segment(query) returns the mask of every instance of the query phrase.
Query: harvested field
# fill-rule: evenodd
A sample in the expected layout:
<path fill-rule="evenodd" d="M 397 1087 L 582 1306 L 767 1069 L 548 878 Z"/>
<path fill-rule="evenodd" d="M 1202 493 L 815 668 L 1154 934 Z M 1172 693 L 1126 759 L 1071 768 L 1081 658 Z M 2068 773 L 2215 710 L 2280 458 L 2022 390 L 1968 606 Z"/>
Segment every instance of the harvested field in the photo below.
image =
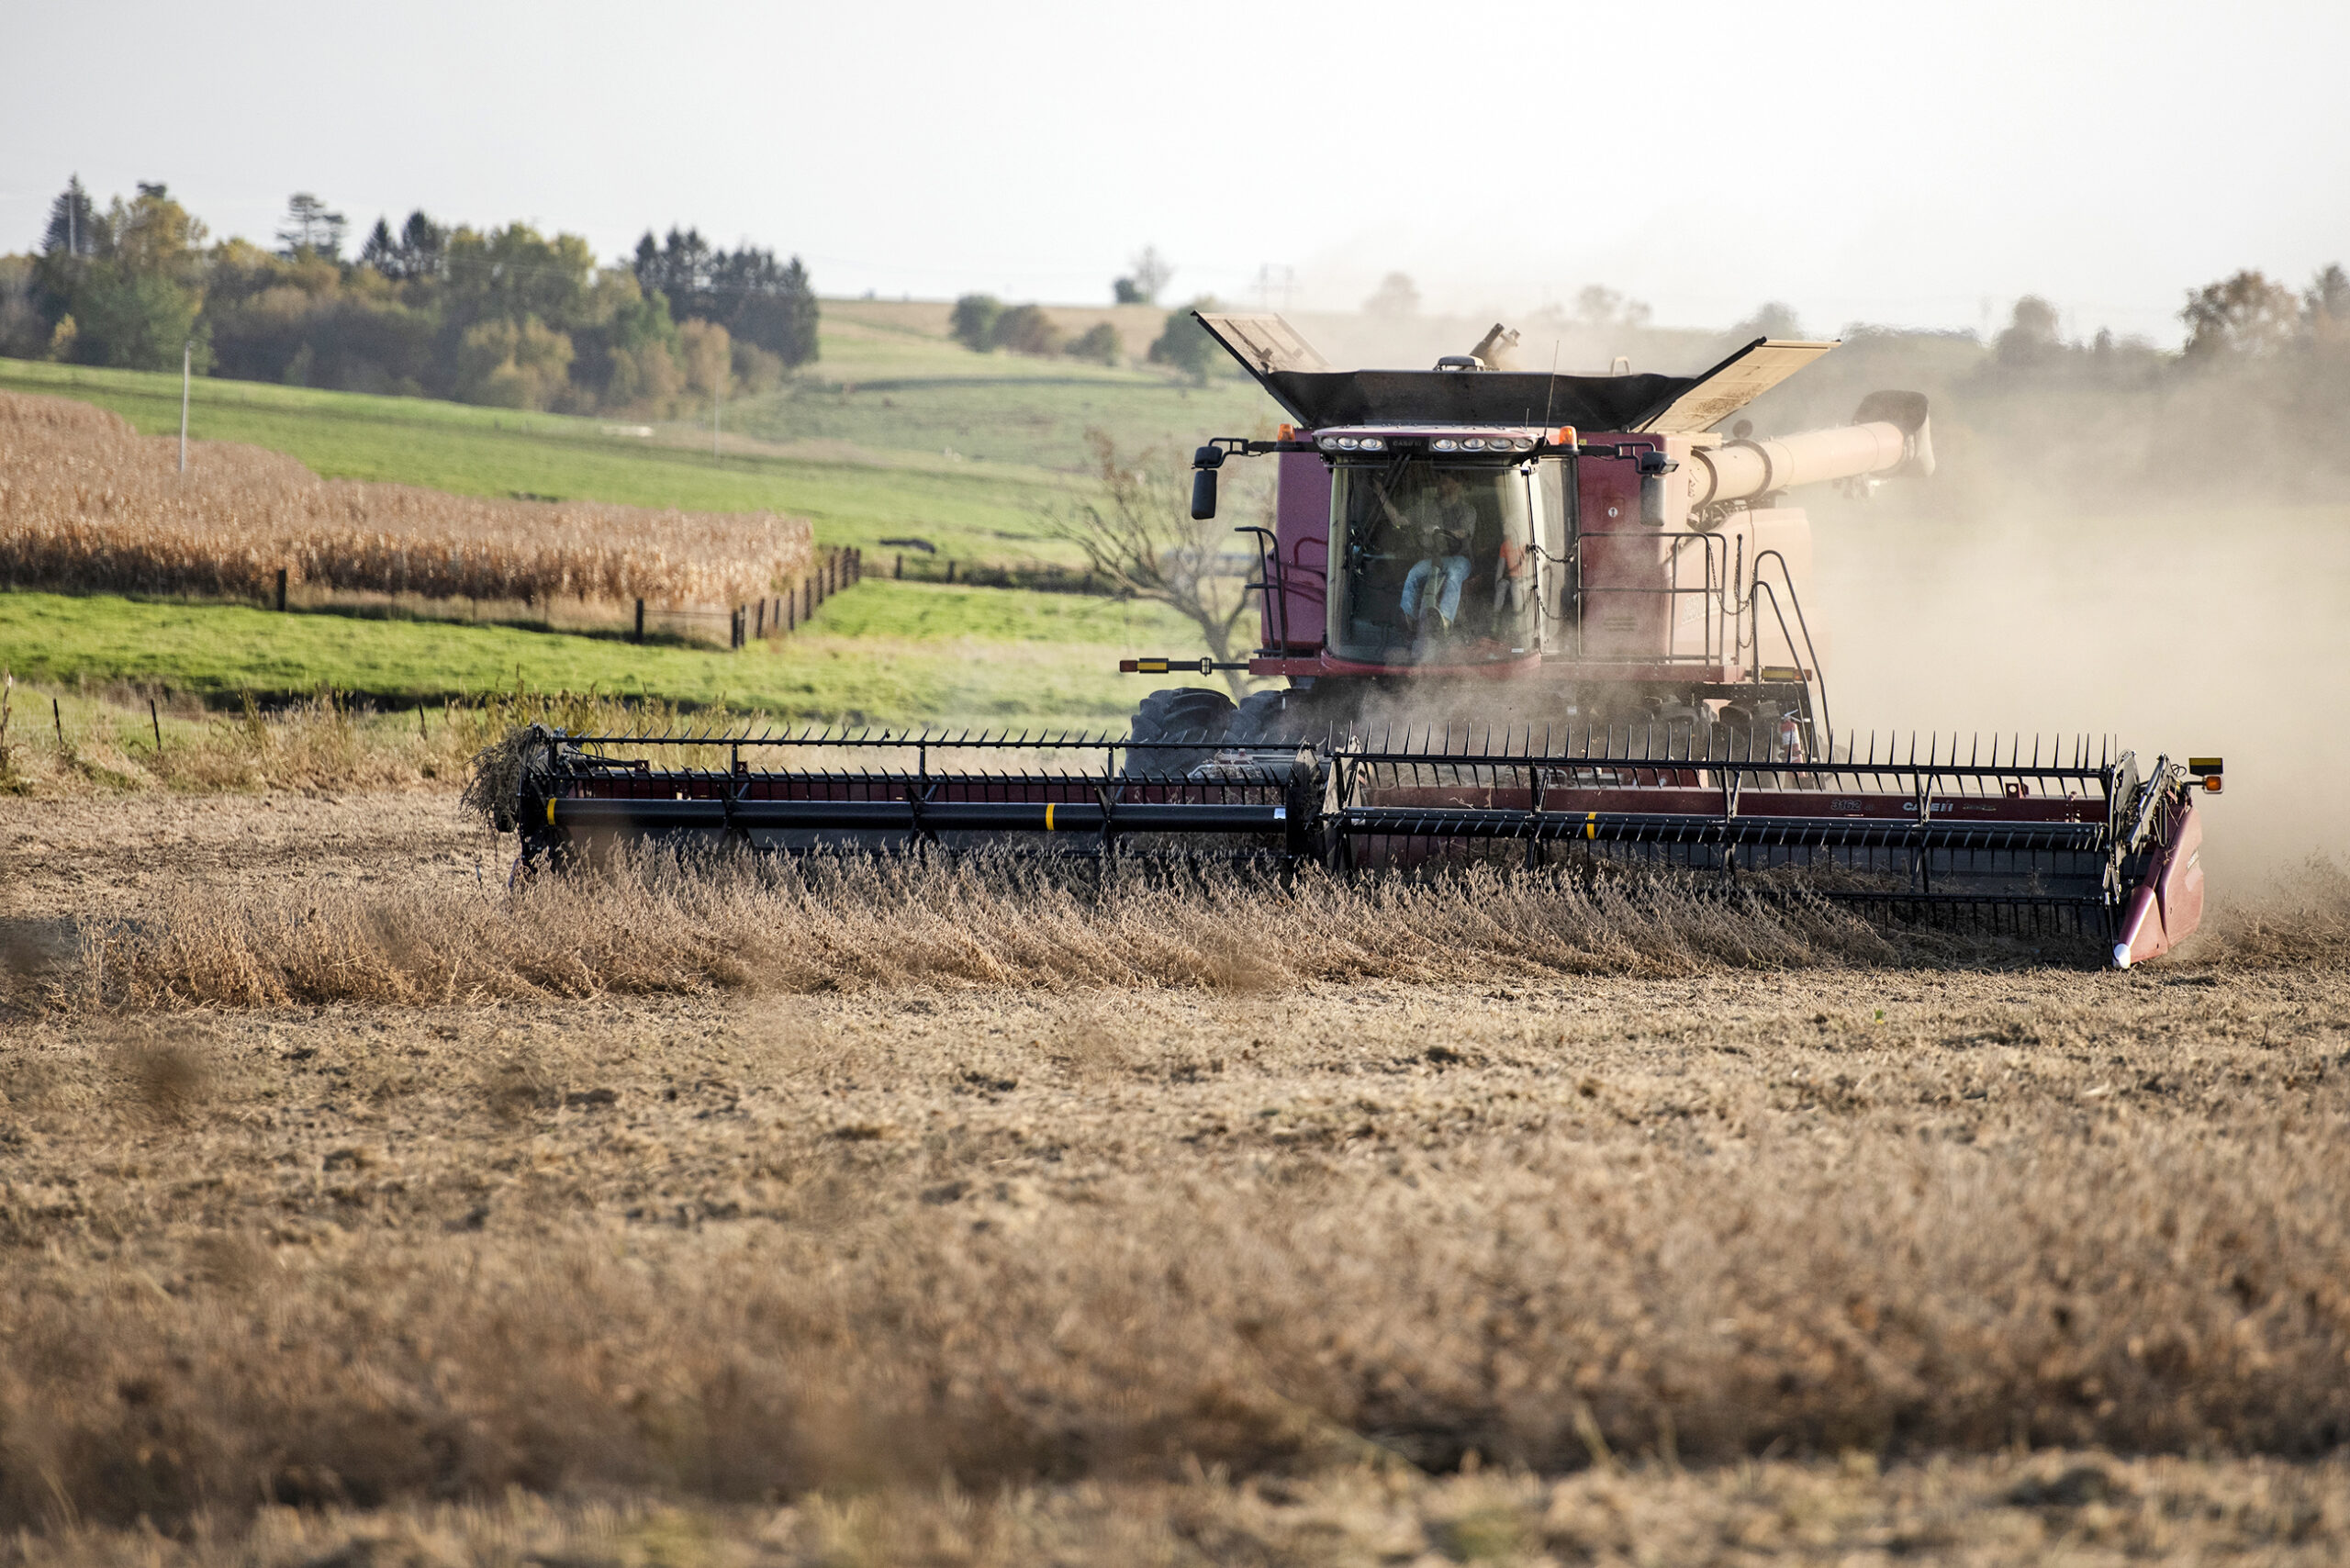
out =
<path fill-rule="evenodd" d="M 193 442 L 188 474 L 179 474 L 174 439 L 140 436 L 118 415 L 71 400 L 0 393 L 0 584 L 68 590 L 254 599 L 273 595 L 280 569 L 290 588 L 436 600 L 456 599 L 548 607 L 565 603 L 620 606 L 641 597 L 657 607 L 731 606 L 755 599 L 796 577 L 812 559 L 812 534 L 806 521 L 764 513 L 697 513 L 591 503 L 482 499 L 390 484 L 321 479 L 294 459 L 255 447 Z"/>
<path fill-rule="evenodd" d="M 0 1518 L 25 1560 L 779 1562 L 1763 1561 L 1878 1552 L 1943 1562 L 2258 1554 L 2318 1562 L 2350 1551 L 2339 1448 L 2348 1434 L 2350 895 L 2325 869 L 2222 919 L 2182 960 L 2117 977 L 1991 950 L 1926 952 L 1822 926 L 1764 931 L 1741 957 L 1698 912 L 1652 909 L 1611 958 L 1589 913 L 1516 895 L 1358 903 L 1174 893 L 1121 916 L 991 884 L 554 888 L 495 899 L 501 849 L 442 796 L 18 801 L 5 850 L 19 1000 L 1 1030 Z M 193 993 L 226 954 L 287 990 Z M 470 992 L 421 985 L 453 958 L 476 967 Z M 68 924 L 110 935 L 86 946 L 34 940 Z M 520 968 L 532 939 L 550 944 L 550 982 Z"/>

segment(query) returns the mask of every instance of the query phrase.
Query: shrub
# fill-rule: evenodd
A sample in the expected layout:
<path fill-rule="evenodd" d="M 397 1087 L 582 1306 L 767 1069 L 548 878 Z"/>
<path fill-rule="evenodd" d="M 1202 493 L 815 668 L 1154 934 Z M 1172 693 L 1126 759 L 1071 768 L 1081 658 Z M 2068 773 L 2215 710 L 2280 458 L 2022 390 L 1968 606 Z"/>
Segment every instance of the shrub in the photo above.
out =
<path fill-rule="evenodd" d="M 1192 317 L 1195 310 L 1215 308 L 1214 299 L 1203 297 L 1168 314 L 1160 337 L 1152 343 L 1147 357 L 1152 363 L 1165 364 L 1192 375 L 1196 380 L 1206 381 L 1223 352 Z"/>
<path fill-rule="evenodd" d="M 1091 361 L 1107 365 L 1115 365 L 1122 357 L 1122 343 L 1116 329 L 1108 321 L 1097 323 L 1069 343 L 1066 353 L 1072 357 Z"/>
<path fill-rule="evenodd" d="M 991 336 L 994 345 L 1016 353 L 1036 356 L 1049 356 L 1059 351 L 1061 334 L 1040 306 L 1028 304 L 1007 308 L 997 318 Z"/>
<path fill-rule="evenodd" d="M 992 297 L 981 293 L 963 296 L 955 302 L 950 321 L 950 335 L 975 352 L 986 353 L 995 345 L 994 331 L 1003 307 Z"/>

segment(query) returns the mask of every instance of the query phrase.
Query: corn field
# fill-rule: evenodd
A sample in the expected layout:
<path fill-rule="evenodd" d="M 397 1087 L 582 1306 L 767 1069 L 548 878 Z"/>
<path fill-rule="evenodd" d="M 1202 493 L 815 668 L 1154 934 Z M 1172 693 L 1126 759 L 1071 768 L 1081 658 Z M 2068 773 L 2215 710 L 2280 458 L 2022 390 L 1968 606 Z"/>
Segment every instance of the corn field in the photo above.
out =
<path fill-rule="evenodd" d="M 0 583 L 21 588 L 251 599 L 274 594 L 281 570 L 293 588 L 500 601 L 733 606 L 768 593 L 806 569 L 813 552 L 809 522 L 778 515 L 656 511 L 611 504 L 482 499 L 384 483 L 321 479 L 287 455 L 236 444 L 204 442 L 182 475 L 173 437 L 142 437 L 114 413 L 72 400 L 0 393 Z"/>

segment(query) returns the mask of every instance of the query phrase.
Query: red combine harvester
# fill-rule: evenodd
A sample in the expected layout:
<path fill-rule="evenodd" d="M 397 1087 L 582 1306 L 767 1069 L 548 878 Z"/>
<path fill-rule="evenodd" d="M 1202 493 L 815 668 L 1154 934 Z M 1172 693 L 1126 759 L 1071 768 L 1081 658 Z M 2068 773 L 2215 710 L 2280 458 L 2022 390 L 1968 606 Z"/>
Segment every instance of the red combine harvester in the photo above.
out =
<path fill-rule="evenodd" d="M 1280 466 L 1273 527 L 1256 527 L 1262 634 L 1248 672 L 1284 683 L 1234 702 L 1208 686 L 1153 691 L 1125 736 L 781 733 L 595 736 L 536 730 L 522 741 L 511 802 L 527 861 L 625 834 L 779 850 L 1031 842 L 1067 855 L 1169 856 L 1418 872 L 1478 861 L 1703 872 L 1767 891 L 1791 885 L 1880 916 L 2093 934 L 2122 967 L 2165 952 L 2197 924 L 2203 897 L 2195 793 L 2221 789 L 2219 759 L 2141 766 L 2108 742 L 1855 742 L 1834 729 L 1799 592 L 1809 557 L 1809 524 L 1785 492 L 1826 480 L 1859 487 L 1933 471 L 1927 400 L 1911 392 L 1872 393 L 1848 426 L 1772 440 L 1711 433 L 1747 403 L 1835 345 L 1760 339 L 1700 375 L 1519 374 L 1485 365 L 1504 330 L 1428 371 L 1334 370 L 1278 316 L 1202 315 L 1198 319 L 1292 418 L 1274 441 L 1218 438 L 1195 454 L 1192 516 L 1214 516 L 1219 471 L 1232 458 L 1272 454 Z M 1136 658 L 1128 672 L 1214 674 L 1212 661 Z M 687 745 L 724 766 L 655 766 Z"/>

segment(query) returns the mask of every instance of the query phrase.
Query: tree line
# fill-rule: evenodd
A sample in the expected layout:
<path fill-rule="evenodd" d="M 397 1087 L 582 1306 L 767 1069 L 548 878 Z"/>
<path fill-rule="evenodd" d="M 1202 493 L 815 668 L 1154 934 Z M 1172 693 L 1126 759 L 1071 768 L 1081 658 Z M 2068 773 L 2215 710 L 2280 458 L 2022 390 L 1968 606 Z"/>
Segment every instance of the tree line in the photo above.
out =
<path fill-rule="evenodd" d="M 308 192 L 292 197 L 273 250 L 237 237 L 212 243 L 206 227 L 156 182 L 101 210 L 76 177 L 56 199 L 38 252 L 0 257 L 0 354 L 129 368 L 176 368 L 185 349 L 201 374 L 367 392 L 439 397 L 485 405 L 567 411 L 621 410 L 663 414 L 713 395 L 764 389 L 817 356 L 818 303 L 802 263 L 749 245 L 731 252 L 712 246 L 692 229 L 644 235 L 628 262 L 600 265 L 584 238 L 517 223 L 484 229 L 442 223 L 418 209 L 397 228 L 379 218 L 354 257 L 346 258 L 347 220 Z"/>
<path fill-rule="evenodd" d="M 975 353 L 1006 352 L 1038 357 L 1063 355 L 1108 365 L 1117 365 L 1124 356 L 1121 336 L 1110 321 L 1096 322 L 1074 337 L 1066 337 L 1043 307 L 1033 303 L 1008 306 L 990 294 L 968 294 L 956 299 L 949 315 L 949 335 Z M 1218 371 L 1225 356 L 1193 319 L 1193 311 L 1217 309 L 1214 298 L 1203 297 L 1166 314 L 1160 333 L 1150 344 L 1145 356 L 1149 363 L 1168 365 L 1203 383 Z M 1119 303 L 1147 303 L 1121 298 Z"/>

